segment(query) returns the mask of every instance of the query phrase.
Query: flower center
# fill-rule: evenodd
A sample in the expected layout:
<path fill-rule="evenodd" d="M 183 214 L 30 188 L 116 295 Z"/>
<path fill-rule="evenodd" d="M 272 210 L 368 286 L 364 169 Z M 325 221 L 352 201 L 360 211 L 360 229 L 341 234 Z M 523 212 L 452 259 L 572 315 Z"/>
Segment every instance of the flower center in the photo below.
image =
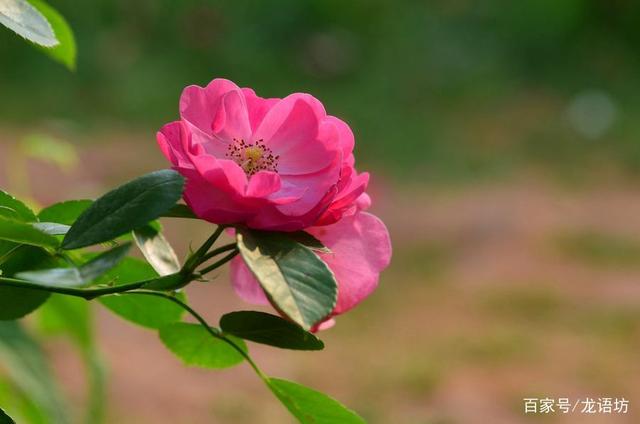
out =
<path fill-rule="evenodd" d="M 277 172 L 279 155 L 273 155 L 272 150 L 265 146 L 263 140 L 261 139 L 253 143 L 247 143 L 243 140 L 233 139 L 234 142 L 228 146 L 226 156 L 236 162 L 245 172 L 249 177 L 262 170 Z"/>

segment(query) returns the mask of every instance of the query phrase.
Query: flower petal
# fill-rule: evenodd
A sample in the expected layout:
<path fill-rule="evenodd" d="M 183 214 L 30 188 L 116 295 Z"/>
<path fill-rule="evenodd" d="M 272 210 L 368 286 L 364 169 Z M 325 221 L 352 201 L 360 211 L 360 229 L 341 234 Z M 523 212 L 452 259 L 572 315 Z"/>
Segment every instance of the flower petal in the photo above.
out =
<path fill-rule="evenodd" d="M 217 110 L 211 126 L 212 131 L 215 136 L 224 142 L 232 144 L 235 139 L 249 141 L 251 134 L 251 130 L 247 108 L 242 91 L 228 91 L 224 96 Z"/>
<path fill-rule="evenodd" d="M 346 217 L 335 224 L 323 227 L 314 227 L 307 230 L 331 250 L 331 253 L 320 254 L 321 258 L 325 261 L 334 273 L 338 284 L 338 300 L 332 316 L 341 314 L 353 308 L 372 293 L 377 286 L 380 272 L 389 265 L 391 256 L 391 246 L 389 234 L 383 222 L 375 216 L 365 212 L 360 212 L 353 216 Z"/>
<path fill-rule="evenodd" d="M 224 95 L 228 92 L 241 89 L 234 83 L 225 79 L 214 79 L 204 88 L 196 85 L 192 85 L 185 88 L 182 93 L 180 100 L 180 115 L 182 119 L 193 127 L 208 135 L 212 136 L 212 122 L 218 111 Z"/>
<path fill-rule="evenodd" d="M 277 98 L 261 98 L 255 94 L 254 90 L 247 88 L 242 88 L 242 92 L 244 95 L 247 107 L 250 124 L 252 133 L 256 132 L 257 129 L 267 113 L 274 105 L 281 100 Z"/>
<path fill-rule="evenodd" d="M 338 134 L 336 128 L 321 131 L 321 123 L 326 117 L 324 109 L 318 100 L 309 95 L 297 93 L 289 96 L 276 103 L 267 113 L 254 135 L 255 139 L 264 141 L 267 146 L 279 157 L 278 172 L 282 175 L 296 175 L 316 172 L 329 166 L 339 152 L 339 143 Z"/>
<path fill-rule="evenodd" d="M 234 289 L 238 296 L 248 303 L 260 305 L 268 305 L 269 301 L 262 288 L 240 256 L 236 256 L 230 263 L 231 281 Z"/>

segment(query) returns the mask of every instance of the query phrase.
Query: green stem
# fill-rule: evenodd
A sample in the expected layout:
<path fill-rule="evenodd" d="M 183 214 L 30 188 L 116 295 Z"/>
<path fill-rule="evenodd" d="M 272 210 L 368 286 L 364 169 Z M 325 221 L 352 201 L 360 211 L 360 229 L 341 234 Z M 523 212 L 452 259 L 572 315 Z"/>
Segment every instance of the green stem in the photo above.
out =
<path fill-rule="evenodd" d="M 211 265 L 200 270 L 199 272 L 202 276 L 220 267 L 235 257 L 239 252 L 236 248 L 233 251 Z"/>
<path fill-rule="evenodd" d="M 80 297 L 89 300 L 104 295 L 119 293 L 140 288 L 149 283 L 150 280 L 115 286 L 92 289 L 87 289 L 67 287 L 46 286 L 17 279 L 5 277 L 0 277 L 0 286 L 10 286 L 18 288 L 38 290 Z"/>
<path fill-rule="evenodd" d="M 194 270 L 199 265 L 201 258 L 205 256 L 211 247 L 220 236 L 224 230 L 224 226 L 218 226 L 212 235 L 201 245 L 199 249 L 190 256 L 184 264 L 183 269 L 190 272 Z"/>
<path fill-rule="evenodd" d="M 227 343 L 246 359 L 247 361 L 259 377 L 268 385 L 269 379 L 260 369 L 248 354 L 232 340 L 227 337 L 217 328 L 209 326 L 205 319 L 191 307 L 174 296 L 161 292 L 138 290 L 125 293 L 125 294 L 140 295 L 146 295 L 159 297 L 167 299 L 175 303 L 181 307 L 196 319 L 206 330 L 211 336 Z"/>
<path fill-rule="evenodd" d="M 208 260 L 219 254 L 232 250 L 236 248 L 236 243 L 229 243 L 231 244 L 224 245 L 213 250 L 202 256 L 200 260 L 197 265 L 201 265 L 202 264 Z"/>

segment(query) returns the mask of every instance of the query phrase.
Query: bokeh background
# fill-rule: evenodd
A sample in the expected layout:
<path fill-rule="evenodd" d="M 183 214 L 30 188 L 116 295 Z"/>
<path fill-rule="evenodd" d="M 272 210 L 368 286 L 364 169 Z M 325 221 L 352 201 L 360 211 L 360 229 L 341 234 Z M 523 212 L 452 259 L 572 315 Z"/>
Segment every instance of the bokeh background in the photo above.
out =
<path fill-rule="evenodd" d="M 320 353 L 298 353 L 251 346 L 266 371 L 329 392 L 374 423 L 630 423 L 639 421 L 640 386 L 637 353 L 640 346 L 640 54 L 640 3 L 621 0 L 420 1 L 398 0 L 231 2 L 203 1 L 50 0 L 74 28 L 79 50 L 77 73 L 69 72 L 0 27 L 0 187 L 42 205 L 70 198 L 94 197 L 129 178 L 167 166 L 155 145 L 155 130 L 176 117 L 181 88 L 224 76 L 267 97 L 281 97 L 293 91 L 314 93 L 330 112 L 346 120 L 356 133 L 358 167 L 373 172 L 374 211 L 388 223 L 396 249 L 393 264 L 382 276 L 380 289 L 359 308 L 340 318 L 336 327 L 321 334 L 328 348 Z M 245 366 L 219 372 L 184 368 L 150 331 L 129 325 L 96 306 L 99 344 L 108 368 L 108 423 L 289 423 L 287 414 Z M 631 401 L 628 415 L 523 415 L 525 397 L 624 397 Z M 71 411 L 80 411 L 86 401 L 86 385 L 77 355 L 66 341 L 48 338 L 44 344 Z M 232 294 L 224 272 L 211 283 L 188 289 L 193 305 L 214 322 L 221 313 L 246 307 Z M 208 231 L 206 223 L 166 222 L 168 236 L 181 254 Z M 8 380 L 0 390 L 11 391 Z"/>

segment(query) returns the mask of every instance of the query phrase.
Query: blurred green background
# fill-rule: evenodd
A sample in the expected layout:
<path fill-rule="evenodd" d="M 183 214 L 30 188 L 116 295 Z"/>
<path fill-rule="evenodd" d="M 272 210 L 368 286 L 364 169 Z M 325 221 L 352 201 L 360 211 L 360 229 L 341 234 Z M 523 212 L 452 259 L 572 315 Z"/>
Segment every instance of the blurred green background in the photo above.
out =
<path fill-rule="evenodd" d="M 51 2 L 65 15 L 76 31 L 80 53 L 77 74 L 73 74 L 24 47 L 21 39 L 3 31 L 0 53 L 3 63 L 0 86 L 5 101 L 0 106 L 3 119 L 24 125 L 47 119 L 66 120 L 85 132 L 120 124 L 150 130 L 176 117 L 176 100 L 182 88 L 189 83 L 205 84 L 215 76 L 225 76 L 266 96 L 279 96 L 296 90 L 317 94 L 333 114 L 345 117 L 358 133 L 360 159 L 401 175 L 409 173 L 426 178 L 459 178 L 502 175 L 532 163 L 550 165 L 565 174 L 610 160 L 628 172 L 640 170 L 640 149 L 635 141 L 637 122 L 634 112 L 640 108 L 640 61 L 638 56 L 640 5 L 632 1 L 526 0 L 515 2 L 485 1 L 334 1 L 302 2 L 294 0 L 232 2 L 148 0 L 137 1 L 105 0 L 86 2 L 59 0 Z"/>
<path fill-rule="evenodd" d="M 331 393 L 374 423 L 584 422 L 585 415 L 523 416 L 523 397 L 625 397 L 631 401 L 629 415 L 596 416 L 597 422 L 631 423 L 640 420 L 635 407 L 640 398 L 637 357 L 640 341 L 640 198 L 637 187 L 640 170 L 640 3 L 622 0 L 420 1 L 196 1 L 50 0 L 75 30 L 79 52 L 77 73 L 69 72 L 0 27 L 0 185 L 43 204 L 74 197 L 95 196 L 126 179 L 167 165 L 155 147 L 154 131 L 177 116 L 181 88 L 223 76 L 266 97 L 281 97 L 293 91 L 311 92 L 355 130 L 359 168 L 375 171 L 371 188 L 377 213 L 389 224 L 396 255 L 374 296 L 322 335 L 329 347 L 322 353 L 302 354 L 252 347 L 270 374 L 286 376 Z M 109 422 L 282 423 L 289 418 L 243 367 L 219 373 L 183 368 L 150 333 L 99 312 L 99 342 L 110 365 Z M 81 408 L 85 396 L 77 365 L 65 344 L 53 341 L 46 348 L 73 411 Z M 213 322 L 224 311 L 246 308 L 230 291 L 224 275 L 214 284 L 191 289 L 196 309 L 205 311 Z M 50 166 L 43 151 L 27 160 L 24 146 L 35 131 L 72 144 L 80 160 Z M 170 239 L 184 254 L 191 239 L 198 241 L 207 230 L 203 224 L 166 223 Z"/>

